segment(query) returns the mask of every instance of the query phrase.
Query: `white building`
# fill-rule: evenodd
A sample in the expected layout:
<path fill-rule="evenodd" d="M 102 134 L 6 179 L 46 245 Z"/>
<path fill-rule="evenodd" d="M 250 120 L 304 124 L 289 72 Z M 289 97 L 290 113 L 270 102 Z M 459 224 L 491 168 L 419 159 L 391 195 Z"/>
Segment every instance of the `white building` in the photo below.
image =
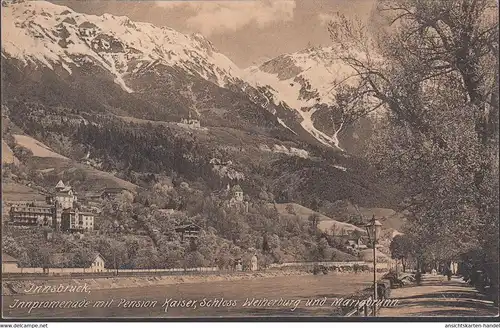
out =
<path fill-rule="evenodd" d="M 248 212 L 249 204 L 247 201 L 244 201 L 244 194 L 242 189 L 239 185 L 235 185 L 231 189 L 228 184 L 227 189 L 227 191 L 225 192 L 229 193 L 229 199 L 226 203 L 228 207 L 233 207 L 238 208 L 243 211 Z"/>
<path fill-rule="evenodd" d="M 106 270 L 105 267 L 105 261 L 103 257 L 98 253 L 97 253 L 94 258 L 90 266 L 91 272 L 103 272 Z"/>
<path fill-rule="evenodd" d="M 243 190 L 242 189 L 239 185 L 235 185 L 232 189 L 232 193 L 233 199 L 237 202 L 243 202 L 244 198 Z"/>
<path fill-rule="evenodd" d="M 95 215 L 90 212 L 82 212 L 77 209 L 63 209 L 61 217 L 61 227 L 63 231 L 78 232 L 83 232 L 90 231 L 94 230 L 94 223 Z"/>
<path fill-rule="evenodd" d="M 48 198 L 48 202 L 51 204 L 59 204 L 63 210 L 64 209 L 73 208 L 75 203 L 77 202 L 77 197 L 75 193 L 70 186 L 65 186 L 64 183 L 60 180 L 55 187 L 55 193 Z"/>

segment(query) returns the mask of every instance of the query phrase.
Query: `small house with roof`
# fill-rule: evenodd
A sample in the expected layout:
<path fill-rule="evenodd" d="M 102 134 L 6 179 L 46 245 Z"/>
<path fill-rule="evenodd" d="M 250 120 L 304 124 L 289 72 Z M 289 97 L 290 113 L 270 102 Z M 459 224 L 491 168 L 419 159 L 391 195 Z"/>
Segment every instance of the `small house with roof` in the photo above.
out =
<path fill-rule="evenodd" d="M 200 231 L 201 231 L 201 227 L 193 223 L 187 223 L 189 224 L 180 225 L 175 228 L 175 230 L 181 237 L 181 241 L 190 241 L 194 239 L 198 238 Z"/>
<path fill-rule="evenodd" d="M 232 195 L 232 199 L 236 202 L 243 202 L 243 196 L 244 196 L 242 188 L 238 185 L 235 185 L 231 190 Z"/>
<path fill-rule="evenodd" d="M 105 270 L 105 261 L 101 254 L 97 253 L 95 253 L 92 258 L 89 268 L 91 272 L 104 272 Z"/>
<path fill-rule="evenodd" d="M 109 188 L 104 188 L 101 192 L 101 199 L 106 200 L 111 200 L 115 199 L 124 192 L 128 190 L 127 189 L 122 187 L 107 187 Z"/>
<path fill-rule="evenodd" d="M 357 237 L 357 238 L 348 239 L 346 242 L 346 248 L 355 251 L 359 251 L 367 249 L 367 246 L 362 242 L 361 237 Z"/>
<path fill-rule="evenodd" d="M 188 127 L 195 128 L 199 128 L 201 127 L 200 120 L 197 118 L 199 114 L 193 113 L 190 111 L 189 110 L 188 117 L 181 120 L 181 124 L 187 125 Z"/>
<path fill-rule="evenodd" d="M 54 273 L 59 271 L 64 272 L 65 270 L 71 272 L 102 272 L 106 271 L 105 266 L 105 261 L 101 254 L 97 252 L 92 253 L 89 257 L 82 262 L 76 263 L 77 258 L 75 253 L 68 252 L 70 253 L 53 253 L 50 257 L 51 268 Z"/>

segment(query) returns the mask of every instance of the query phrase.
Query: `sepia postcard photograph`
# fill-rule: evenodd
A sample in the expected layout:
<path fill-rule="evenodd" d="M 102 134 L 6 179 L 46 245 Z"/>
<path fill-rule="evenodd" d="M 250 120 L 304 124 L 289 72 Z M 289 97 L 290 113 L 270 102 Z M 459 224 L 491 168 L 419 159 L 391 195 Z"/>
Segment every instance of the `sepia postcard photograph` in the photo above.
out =
<path fill-rule="evenodd" d="M 98 321 L 258 321 L 457 321 L 493 322 L 499 319 L 499 23 L 498 0 L 218 0 L 134 1 L 108 0 L 1 0 L 1 172 L 2 184 L 1 261 L 2 320 L 14 322 Z"/>

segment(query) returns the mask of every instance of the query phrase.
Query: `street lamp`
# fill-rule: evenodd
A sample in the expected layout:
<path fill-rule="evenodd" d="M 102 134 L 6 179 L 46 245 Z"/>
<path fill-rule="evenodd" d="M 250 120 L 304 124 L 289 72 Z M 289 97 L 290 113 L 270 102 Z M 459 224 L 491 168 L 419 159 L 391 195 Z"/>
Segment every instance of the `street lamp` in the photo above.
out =
<path fill-rule="evenodd" d="M 365 227 L 368 235 L 369 241 L 372 245 L 373 251 L 373 267 L 374 273 L 373 277 L 374 289 L 374 309 L 373 311 L 375 317 L 376 315 L 376 311 L 377 291 L 376 266 L 376 242 L 380 236 L 381 228 L 382 230 L 382 225 L 379 221 L 375 219 L 375 215 L 374 214 L 369 223 Z"/>

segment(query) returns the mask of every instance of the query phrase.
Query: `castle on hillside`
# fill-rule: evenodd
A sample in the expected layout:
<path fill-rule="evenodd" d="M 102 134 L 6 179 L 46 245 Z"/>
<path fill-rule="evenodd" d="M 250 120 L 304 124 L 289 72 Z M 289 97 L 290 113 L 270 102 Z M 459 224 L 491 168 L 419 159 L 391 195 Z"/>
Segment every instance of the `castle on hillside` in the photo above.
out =
<path fill-rule="evenodd" d="M 236 203 L 243 202 L 244 198 L 243 196 L 244 196 L 242 188 L 238 185 L 233 186 L 230 190 L 230 186 L 228 184 L 227 189 L 231 191 L 232 198 L 230 199 L 230 203 Z"/>
<path fill-rule="evenodd" d="M 94 223 L 95 215 L 89 212 L 81 211 L 77 196 L 71 187 L 66 185 L 60 180 L 54 188 L 53 192 L 47 196 L 45 204 L 37 204 L 34 202 L 23 205 L 15 205 L 11 207 L 9 212 L 10 218 L 10 224 L 20 226 L 31 226 L 48 227 L 52 228 L 56 231 L 79 232 L 90 231 L 94 230 Z"/>
<path fill-rule="evenodd" d="M 246 212 L 248 212 L 249 202 L 244 200 L 244 194 L 242 189 L 239 184 L 234 185 L 231 189 L 229 183 L 226 188 L 226 197 L 229 199 L 224 204 L 228 207 L 237 208 Z"/>

